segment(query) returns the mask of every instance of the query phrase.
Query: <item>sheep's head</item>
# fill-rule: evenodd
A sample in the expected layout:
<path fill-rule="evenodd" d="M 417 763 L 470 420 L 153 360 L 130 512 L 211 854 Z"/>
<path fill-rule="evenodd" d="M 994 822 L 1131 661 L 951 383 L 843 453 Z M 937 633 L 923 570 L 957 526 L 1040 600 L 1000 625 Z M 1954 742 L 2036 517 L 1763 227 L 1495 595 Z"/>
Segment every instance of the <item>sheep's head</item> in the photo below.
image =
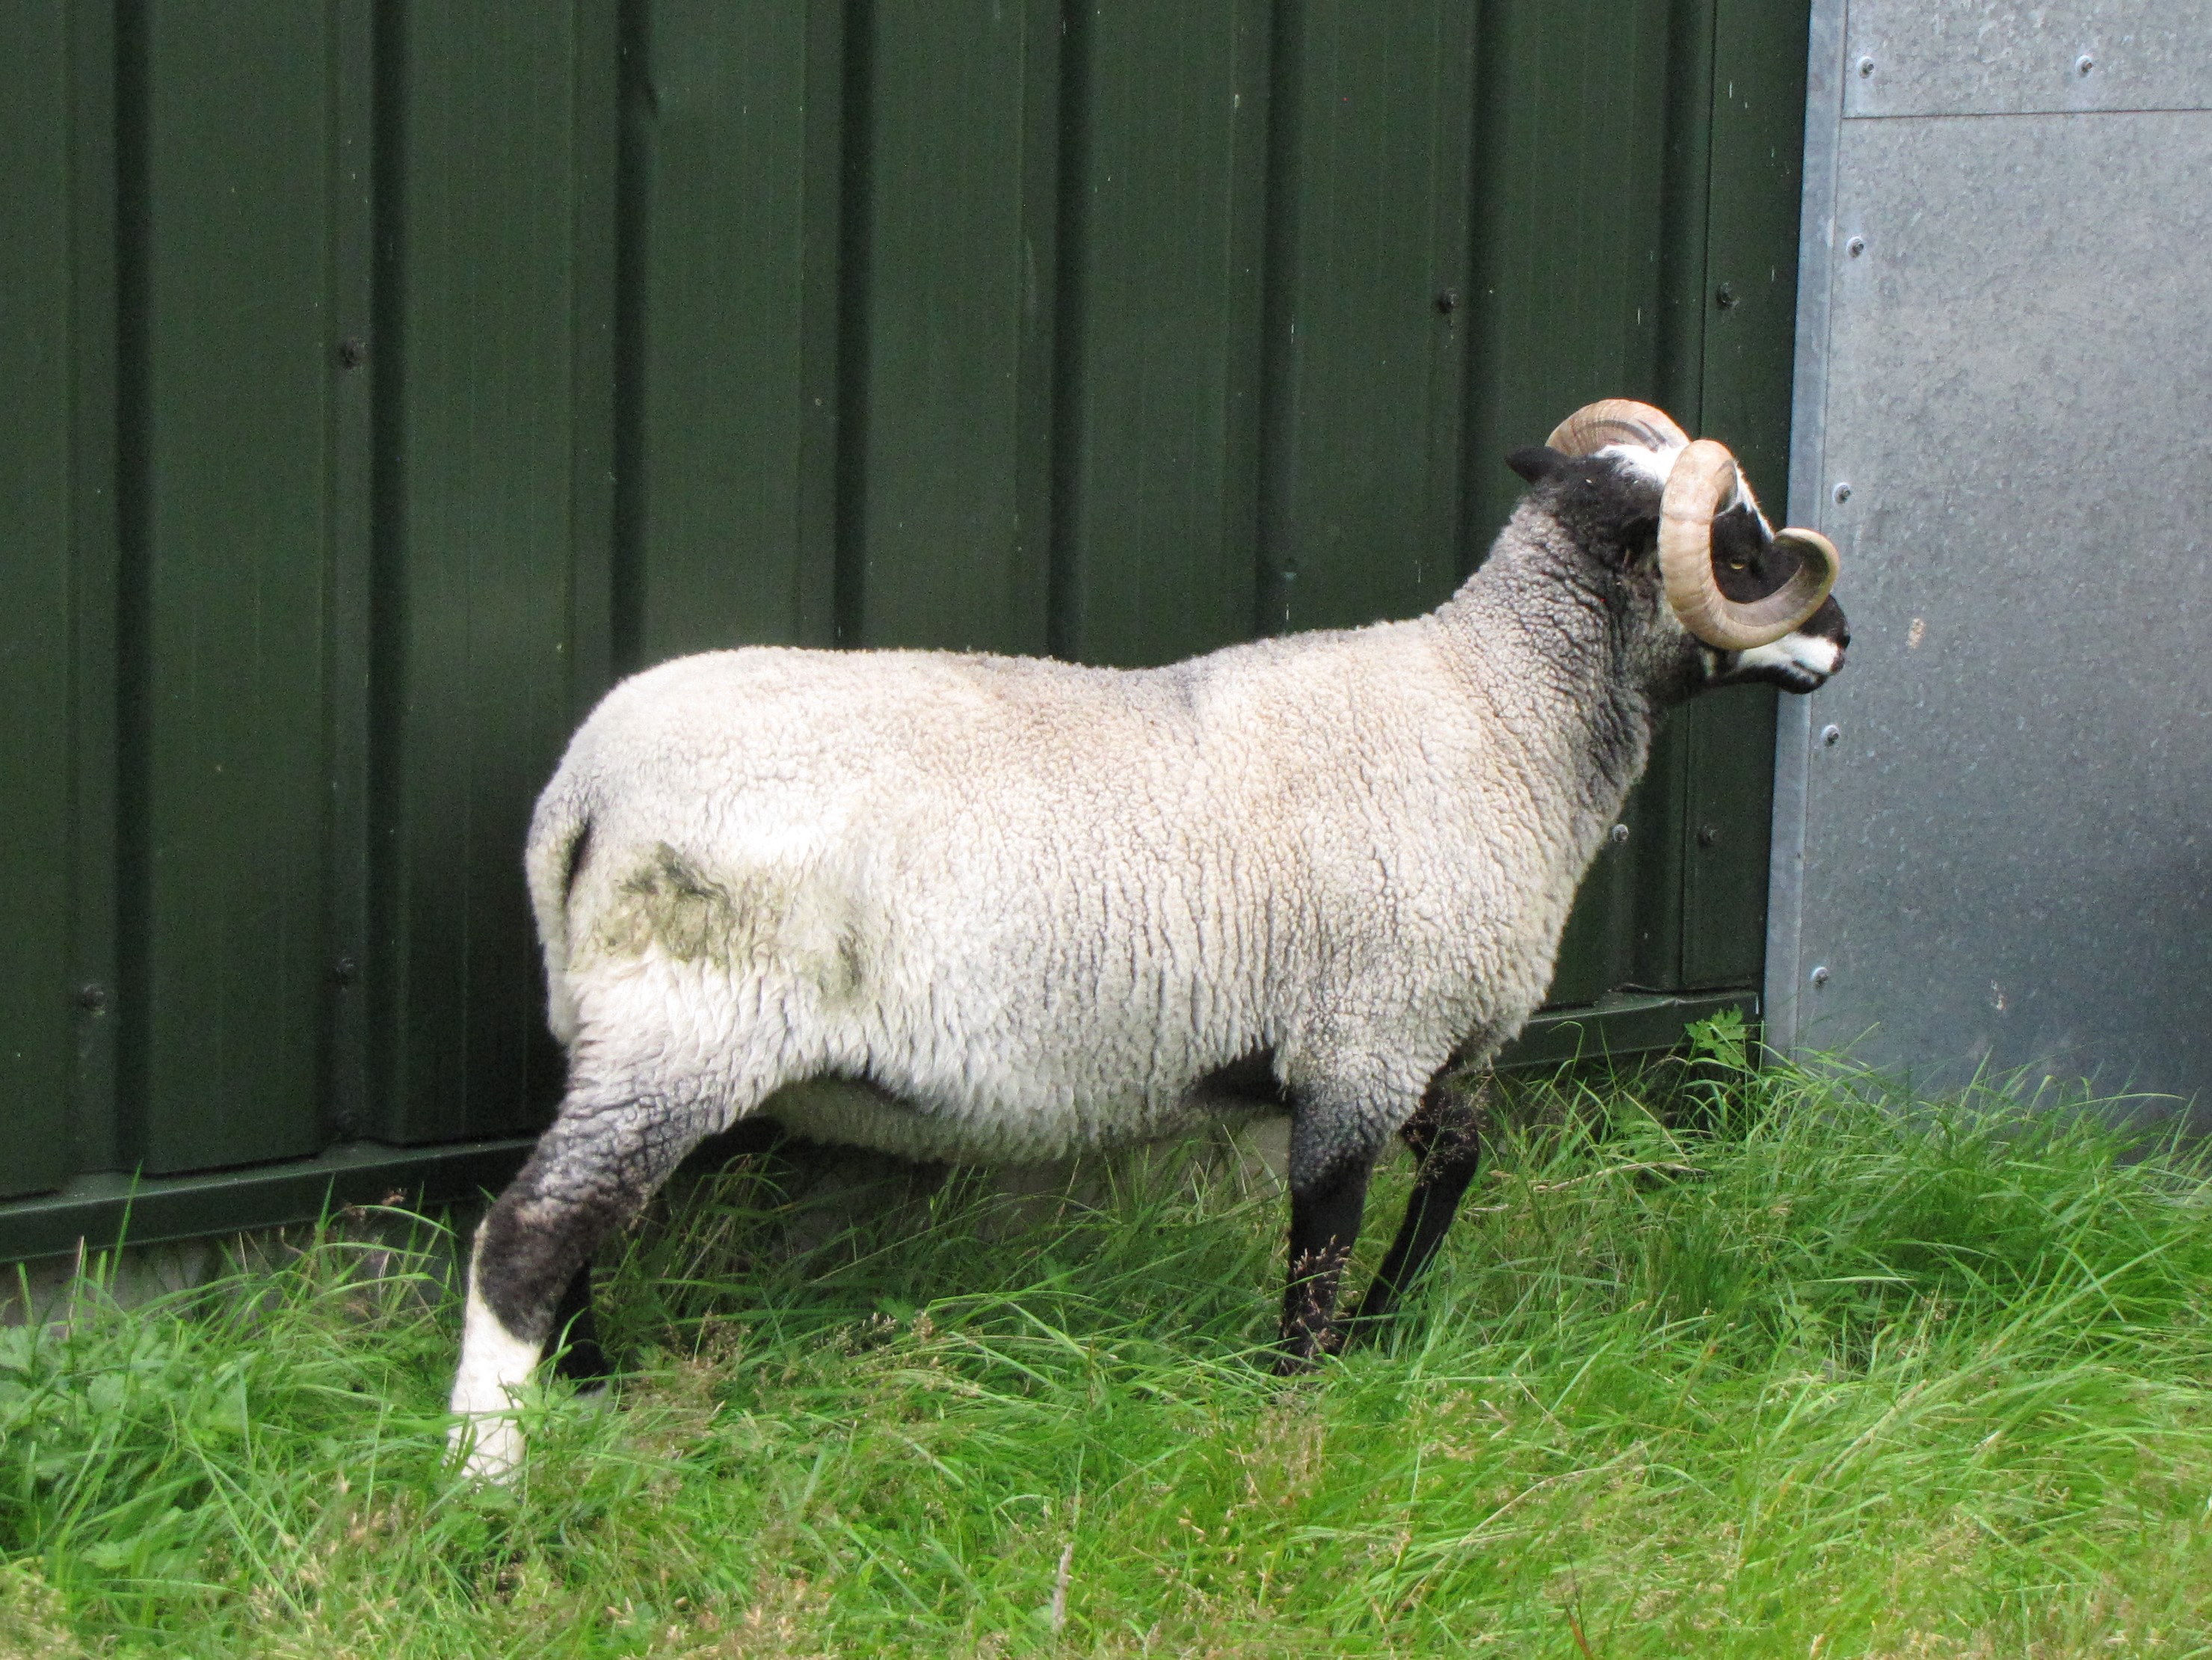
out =
<path fill-rule="evenodd" d="M 1814 530 L 1771 528 L 1729 451 L 1714 441 L 1692 441 L 1670 417 L 1650 404 L 1614 398 L 1586 405 L 1556 427 L 1545 446 L 1515 452 L 1509 464 L 1547 496 L 1552 512 L 1578 527 L 1577 541 L 1589 547 L 1618 581 L 1644 592 L 1656 628 L 1655 677 L 1685 692 L 1724 684 L 1765 682 L 1799 693 L 1813 690 L 1842 666 L 1850 636 L 1843 611 L 1830 595 L 1839 566 L 1834 546 Z"/>

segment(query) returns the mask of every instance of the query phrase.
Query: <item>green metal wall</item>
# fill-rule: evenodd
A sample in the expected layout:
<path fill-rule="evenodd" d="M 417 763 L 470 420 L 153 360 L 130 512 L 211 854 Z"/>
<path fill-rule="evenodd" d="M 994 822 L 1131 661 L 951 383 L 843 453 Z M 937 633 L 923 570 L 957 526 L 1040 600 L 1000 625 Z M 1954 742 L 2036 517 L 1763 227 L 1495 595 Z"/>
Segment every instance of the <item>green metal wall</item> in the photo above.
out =
<path fill-rule="evenodd" d="M 1498 458 L 1593 395 L 1645 395 L 1734 446 L 1771 496 L 1784 486 L 1806 14 L 1791 0 L 592 0 L 490 8 L 355 0 L 9 0 L 0 22 L 0 1195 L 56 1196 L 0 1210 L 0 1250 L 49 1248 L 126 1180 L 307 1158 L 398 1171 L 400 1148 L 512 1137 L 538 1123 L 558 1093 L 518 866 L 528 807 L 573 724 L 614 675 L 682 651 L 739 642 L 969 646 L 1128 663 L 1165 660 L 1262 631 L 1361 622 L 1433 605 L 1477 560 L 1516 492 Z M 1574 921 L 1554 999 L 1752 987 L 1760 970 L 1772 709 L 1765 693 L 1735 692 L 1679 720 Z"/>

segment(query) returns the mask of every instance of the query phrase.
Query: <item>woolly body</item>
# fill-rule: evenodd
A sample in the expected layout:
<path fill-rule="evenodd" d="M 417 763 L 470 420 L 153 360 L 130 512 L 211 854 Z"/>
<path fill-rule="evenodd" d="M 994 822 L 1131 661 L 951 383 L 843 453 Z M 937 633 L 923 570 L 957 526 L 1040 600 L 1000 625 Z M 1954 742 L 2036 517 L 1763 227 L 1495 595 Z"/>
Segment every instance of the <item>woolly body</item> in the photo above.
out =
<path fill-rule="evenodd" d="M 578 734 L 533 824 L 529 864 L 558 1035 L 579 1048 L 577 1084 L 607 1100 L 665 1102 L 728 1120 L 801 1079 L 856 1080 L 787 1092 L 768 1110 L 794 1131 L 913 1156 L 981 1161 L 1033 1159 L 1170 1133 L 1196 1116 L 1236 1109 L 1217 1079 L 1237 1061 L 1265 1055 L 1282 1086 L 1342 1081 L 1353 1136 L 1387 1137 L 1454 1050 L 1510 1037 L 1541 999 L 1576 884 L 1643 763 L 1650 721 L 1598 696 L 1565 722 L 1558 696 L 1532 698 L 1531 676 L 1555 679 L 1560 622 L 1604 629 L 1587 610 L 1552 622 L 1540 665 L 1525 609 L 1485 605 L 1520 587 L 1500 569 L 1437 614 L 1360 629 L 1256 642 L 1158 670 L 1119 671 L 975 655 L 744 650 L 683 659 L 635 678 L 610 696 Z"/>

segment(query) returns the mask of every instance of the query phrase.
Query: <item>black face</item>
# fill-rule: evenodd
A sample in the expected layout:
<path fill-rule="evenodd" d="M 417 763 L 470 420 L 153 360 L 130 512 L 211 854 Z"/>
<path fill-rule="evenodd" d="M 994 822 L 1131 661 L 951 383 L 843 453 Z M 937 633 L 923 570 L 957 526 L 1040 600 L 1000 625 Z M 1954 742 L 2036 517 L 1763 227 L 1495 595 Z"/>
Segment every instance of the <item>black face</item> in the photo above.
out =
<path fill-rule="evenodd" d="M 1516 471 L 1544 493 L 1545 504 L 1600 562 L 1620 576 L 1657 585 L 1657 536 L 1662 486 L 1655 474 L 1613 455 L 1574 459 L 1539 446 L 1515 452 L 1506 459 Z M 1679 671 L 1661 671 L 1659 678 L 1672 680 L 1671 696 L 1723 684 L 1769 684 L 1794 693 L 1810 692 L 1841 668 L 1850 635 L 1844 611 L 1832 597 L 1792 634 L 1770 645 L 1745 652 L 1725 651 L 1693 641 L 1677 623 L 1669 633 L 1680 651 Z M 1732 601 L 1753 602 L 1779 589 L 1796 573 L 1801 556 L 1789 542 L 1778 543 L 1755 507 L 1742 502 L 1715 517 L 1711 535 L 1716 585 Z"/>
<path fill-rule="evenodd" d="M 1791 635 L 1769 647 L 1742 654 L 1709 649 L 1709 680 L 1711 684 L 1770 684 L 1800 695 L 1814 690 L 1841 668 L 1850 637 L 1844 614 L 1832 596 Z M 1788 543 L 1778 543 L 1754 510 L 1741 505 L 1716 516 L 1713 529 L 1714 572 L 1719 590 L 1731 600 L 1749 603 L 1777 591 L 1796 575 L 1801 557 Z"/>

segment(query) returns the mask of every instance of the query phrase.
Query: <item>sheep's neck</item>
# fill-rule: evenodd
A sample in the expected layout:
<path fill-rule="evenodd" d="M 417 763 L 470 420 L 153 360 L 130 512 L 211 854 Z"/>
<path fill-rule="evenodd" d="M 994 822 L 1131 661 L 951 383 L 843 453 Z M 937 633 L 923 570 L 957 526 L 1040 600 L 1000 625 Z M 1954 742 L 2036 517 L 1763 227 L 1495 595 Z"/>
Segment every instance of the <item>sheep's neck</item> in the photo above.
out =
<path fill-rule="evenodd" d="M 1661 708 L 1629 661 L 1630 629 L 1620 602 L 1578 561 L 1542 556 L 1548 550 L 1501 547 L 1435 617 L 1498 744 L 1516 760 L 1508 774 L 1528 795 L 1533 818 L 1549 833 L 1562 861 L 1577 877 L 1593 858 L 1646 764 Z"/>

